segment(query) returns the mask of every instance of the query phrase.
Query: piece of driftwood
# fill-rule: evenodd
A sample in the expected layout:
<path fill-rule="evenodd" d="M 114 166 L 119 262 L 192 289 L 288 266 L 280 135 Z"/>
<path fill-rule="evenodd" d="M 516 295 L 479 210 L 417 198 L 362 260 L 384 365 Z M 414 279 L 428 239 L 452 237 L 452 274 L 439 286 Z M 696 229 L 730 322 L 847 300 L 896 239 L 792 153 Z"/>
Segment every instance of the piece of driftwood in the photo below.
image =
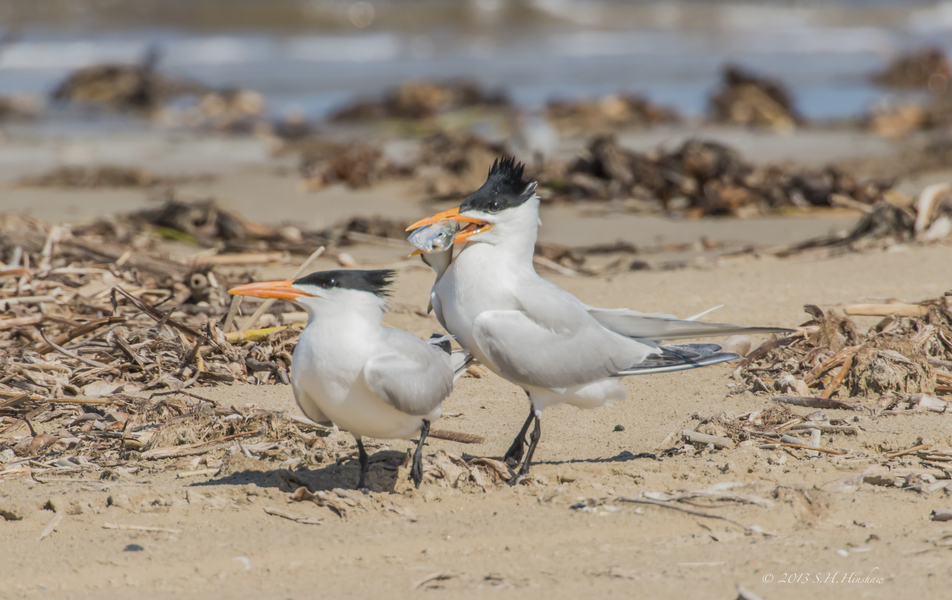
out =
<path fill-rule="evenodd" d="M 858 404 L 846 401 L 827 398 L 815 397 L 791 396 L 778 396 L 771 399 L 775 401 L 786 404 L 813 408 L 828 409 L 859 410 L 863 407 Z"/>
<path fill-rule="evenodd" d="M 809 385 L 818 379 L 828 371 L 842 364 L 845 364 L 846 360 L 856 354 L 861 346 L 852 346 L 843 349 L 837 352 L 831 357 L 811 370 L 803 379 L 804 383 Z"/>
<path fill-rule="evenodd" d="M 197 266 L 233 266 L 266 264 L 283 260 L 286 254 L 279 252 L 269 252 L 267 253 L 253 253 L 221 254 L 206 256 L 199 256 L 192 259 L 192 262 Z"/>
<path fill-rule="evenodd" d="M 734 443 L 728 438 L 704 434 L 691 430 L 685 430 L 681 431 L 681 435 L 684 440 L 690 443 L 702 444 L 704 445 L 713 444 L 715 448 L 728 448 L 733 447 Z"/>
<path fill-rule="evenodd" d="M 430 429 L 428 436 L 434 438 L 468 444 L 479 444 L 484 442 L 486 439 L 479 435 L 453 431 L 437 429 Z"/>
<path fill-rule="evenodd" d="M 103 326 L 112 324 L 125 322 L 127 318 L 123 316 L 110 316 L 105 318 L 79 325 L 73 329 L 54 338 L 51 342 L 60 345 L 64 345 L 72 340 L 92 332 Z M 45 354 L 51 352 L 55 349 L 50 343 L 44 343 L 34 350 L 39 354 Z"/>
<path fill-rule="evenodd" d="M 895 458 L 909 454 L 927 450 L 933 446 L 933 443 L 929 442 L 925 443 L 922 443 L 912 447 L 902 450 L 887 452 L 884 456 L 889 459 Z"/>
<path fill-rule="evenodd" d="M 853 316 L 878 316 L 883 317 L 887 316 L 916 317 L 927 315 L 930 307 L 916 304 L 896 303 L 894 304 L 858 304 L 846 306 L 844 310 L 845 314 Z"/>
<path fill-rule="evenodd" d="M 854 354 L 850 354 L 845 357 L 843 364 L 829 385 L 825 388 L 820 397 L 828 400 L 832 394 L 836 391 L 843 382 L 853 363 Z"/>
<path fill-rule="evenodd" d="M 41 313 L 36 315 L 31 315 L 23 317 L 4 319 L 0 319 L 0 330 L 10 329 L 12 328 L 39 324 L 47 317 Z"/>
<path fill-rule="evenodd" d="M 169 528 L 120 524 L 104 523 L 103 526 L 104 529 L 120 530 L 165 533 L 181 533 L 182 530 Z"/>

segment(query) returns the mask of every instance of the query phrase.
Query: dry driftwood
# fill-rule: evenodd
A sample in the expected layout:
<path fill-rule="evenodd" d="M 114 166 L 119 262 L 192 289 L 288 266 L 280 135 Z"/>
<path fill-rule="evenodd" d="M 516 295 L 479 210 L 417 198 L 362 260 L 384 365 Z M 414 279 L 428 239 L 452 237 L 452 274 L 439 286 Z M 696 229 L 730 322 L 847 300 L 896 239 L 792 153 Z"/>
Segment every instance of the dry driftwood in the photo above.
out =
<path fill-rule="evenodd" d="M 926 315 L 929 307 L 916 304 L 895 303 L 897 304 L 857 304 L 848 306 L 843 310 L 847 315 L 856 316 L 882 316 L 917 317 Z"/>
<path fill-rule="evenodd" d="M 733 441 L 728 438 L 721 437 L 704 434 L 691 430 L 683 430 L 681 433 L 682 438 L 687 442 L 706 445 L 711 443 L 716 448 L 729 448 L 734 446 Z"/>

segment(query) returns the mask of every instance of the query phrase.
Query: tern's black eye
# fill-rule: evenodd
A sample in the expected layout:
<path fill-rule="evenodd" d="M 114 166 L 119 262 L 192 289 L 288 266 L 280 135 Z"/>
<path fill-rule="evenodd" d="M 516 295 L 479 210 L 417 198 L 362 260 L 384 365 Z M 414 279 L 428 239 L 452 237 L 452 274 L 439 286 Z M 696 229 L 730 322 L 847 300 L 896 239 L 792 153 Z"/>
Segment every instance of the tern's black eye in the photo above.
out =
<path fill-rule="evenodd" d="M 493 213 L 498 213 L 501 209 L 501 204 L 497 201 L 492 201 L 488 206 L 488 212 Z"/>
<path fill-rule="evenodd" d="M 331 288 L 337 287 L 338 284 L 336 279 L 334 278 L 330 278 L 327 282 L 326 287 Z"/>

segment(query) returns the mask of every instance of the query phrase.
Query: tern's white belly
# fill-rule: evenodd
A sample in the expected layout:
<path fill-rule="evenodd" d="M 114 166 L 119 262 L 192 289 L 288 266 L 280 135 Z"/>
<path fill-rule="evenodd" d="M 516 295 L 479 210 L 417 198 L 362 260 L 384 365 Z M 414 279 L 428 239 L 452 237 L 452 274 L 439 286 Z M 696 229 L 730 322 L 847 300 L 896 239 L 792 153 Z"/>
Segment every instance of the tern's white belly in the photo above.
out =
<path fill-rule="evenodd" d="M 303 412 L 314 420 L 316 414 L 332 422 L 342 430 L 361 436 L 388 439 L 410 439 L 419 434 L 424 418 L 433 421 L 439 418 L 441 411 L 440 405 L 428 415 L 422 416 L 407 415 L 385 402 L 368 388 L 363 379 L 363 367 L 367 359 L 355 348 L 333 348 L 322 347 L 322 340 L 306 331 L 302 336 L 294 353 L 291 376 L 296 392 L 296 399 Z"/>

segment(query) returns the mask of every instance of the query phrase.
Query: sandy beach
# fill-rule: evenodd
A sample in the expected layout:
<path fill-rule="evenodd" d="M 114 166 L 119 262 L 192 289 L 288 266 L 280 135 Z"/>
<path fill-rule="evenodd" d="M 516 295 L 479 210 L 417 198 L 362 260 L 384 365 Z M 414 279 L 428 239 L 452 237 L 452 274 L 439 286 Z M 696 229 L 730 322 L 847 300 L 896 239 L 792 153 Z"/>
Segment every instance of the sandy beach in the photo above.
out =
<path fill-rule="evenodd" d="M 673 598 L 732 600 L 945 598 L 952 582 L 952 192 L 927 186 L 952 182 L 947 61 L 915 89 L 885 90 L 869 74 L 919 39 L 947 49 L 941 11 L 930 5 L 832 8 L 650 3 L 630 9 L 610 1 L 583 15 L 575 3 L 482 2 L 431 8 L 431 3 L 279 3 L 265 16 L 254 1 L 217 23 L 215 0 L 176 13 L 157 0 L 136 10 L 114 2 L 74 30 L 67 15 L 0 2 L 24 36 L 0 37 L 0 587 L 0 599 L 167 598 Z M 393 268 L 397 274 L 384 323 L 425 338 L 444 329 L 426 309 L 434 276 L 405 243 L 405 225 L 460 203 L 497 155 L 510 152 L 529 164 L 543 198 L 536 269 L 588 305 L 688 316 L 716 307 L 708 321 L 789 328 L 789 336 L 753 336 L 749 359 L 676 373 L 623 379 L 628 400 L 587 412 L 565 406 L 546 411 L 531 476 L 516 485 L 502 457 L 526 416 L 526 393 L 483 367 L 470 369 L 457 381 L 435 428 L 482 437 L 477 444 L 428 438 L 423 485 L 408 484 L 405 456 L 415 441 L 364 439 L 372 458 L 368 490 L 357 492 L 358 463 L 352 434 L 302 421 L 287 378 L 303 312 L 283 300 L 250 324 L 258 300 L 247 299 L 231 323 L 229 285 L 292 277 L 320 244 L 327 248 L 306 270 Z M 56 99 L 53 84 L 89 64 L 122 62 L 119 77 L 153 76 L 149 44 L 163 47 L 157 74 L 207 87 L 185 98 L 147 98 L 148 107 Z M 723 64 L 736 59 L 791 80 L 799 113 L 769 78 L 750 85 L 736 105 L 760 113 L 759 122 L 705 116 Z M 556 97 L 566 99 L 569 128 L 553 133 Z M 473 72 L 473 85 L 406 83 L 418 79 L 449 80 Z M 531 145 L 532 134 L 556 136 L 544 153 Z M 330 116 L 344 107 L 360 116 L 352 122 Z M 932 93 L 935 105 L 904 105 Z M 439 108 L 455 95 L 479 97 Z"/>

